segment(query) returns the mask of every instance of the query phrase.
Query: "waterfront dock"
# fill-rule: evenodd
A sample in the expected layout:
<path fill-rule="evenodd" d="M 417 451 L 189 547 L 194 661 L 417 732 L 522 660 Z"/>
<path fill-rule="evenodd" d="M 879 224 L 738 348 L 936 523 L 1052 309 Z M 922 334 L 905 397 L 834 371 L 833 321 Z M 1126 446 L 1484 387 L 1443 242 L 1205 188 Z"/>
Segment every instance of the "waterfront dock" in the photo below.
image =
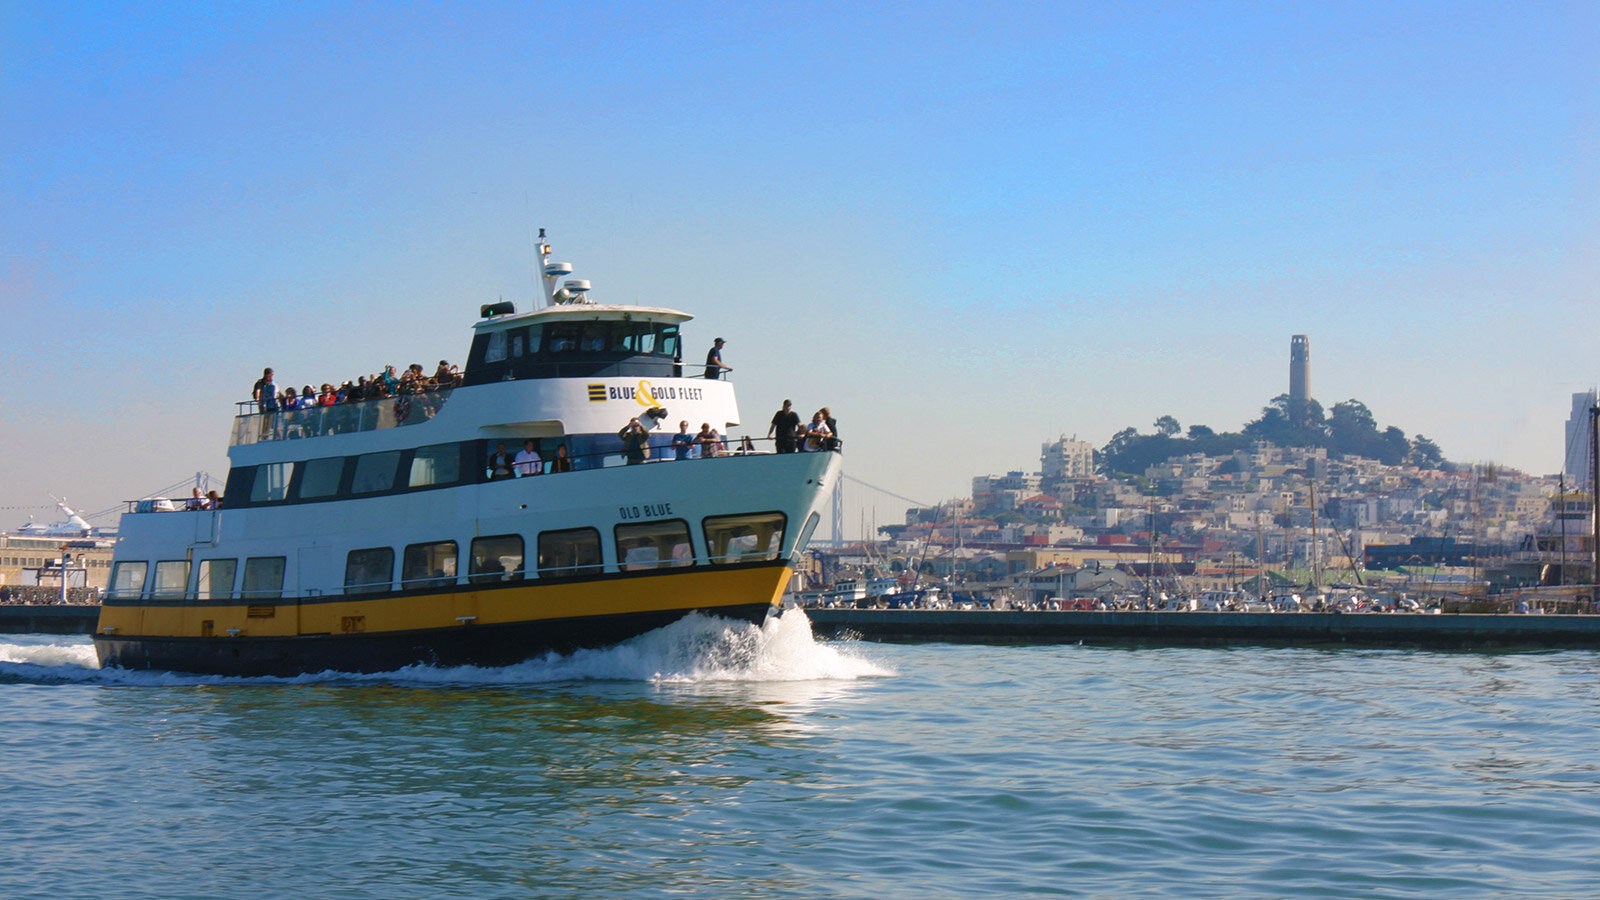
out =
<path fill-rule="evenodd" d="M 93 634 L 96 628 L 100 609 L 99 605 L 54 605 L 8 604 L 0 606 L 0 634 Z"/>
<path fill-rule="evenodd" d="M 1600 615 L 1572 615 L 1368 613 L 1288 613 L 1124 611 L 1033 611 L 810 608 L 804 610 L 818 636 L 858 638 L 871 641 L 1018 644 L 1076 643 L 1175 646 L 1315 646 L 1338 645 L 1411 648 L 1600 648 Z"/>
<path fill-rule="evenodd" d="M 1306 646 L 1333 645 L 1436 648 L 1600 648 L 1600 616 L 1495 614 L 1170 612 L 1162 611 L 1036 611 L 812 608 L 804 610 L 818 637 L 850 637 L 873 641 L 1017 644 L 1081 643 L 1168 646 Z M 0 605 L 0 634 L 93 634 L 100 607 L 91 605 Z"/>

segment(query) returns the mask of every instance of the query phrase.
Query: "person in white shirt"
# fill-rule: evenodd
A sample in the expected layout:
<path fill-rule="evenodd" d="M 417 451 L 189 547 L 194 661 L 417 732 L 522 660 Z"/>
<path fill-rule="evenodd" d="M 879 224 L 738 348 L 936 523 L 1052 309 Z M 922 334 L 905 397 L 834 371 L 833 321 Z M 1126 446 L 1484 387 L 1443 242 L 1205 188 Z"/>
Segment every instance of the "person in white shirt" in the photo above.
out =
<path fill-rule="evenodd" d="M 524 444 L 524 448 L 515 455 L 513 467 L 518 477 L 542 474 L 542 459 L 535 448 L 535 440 L 527 439 Z"/>

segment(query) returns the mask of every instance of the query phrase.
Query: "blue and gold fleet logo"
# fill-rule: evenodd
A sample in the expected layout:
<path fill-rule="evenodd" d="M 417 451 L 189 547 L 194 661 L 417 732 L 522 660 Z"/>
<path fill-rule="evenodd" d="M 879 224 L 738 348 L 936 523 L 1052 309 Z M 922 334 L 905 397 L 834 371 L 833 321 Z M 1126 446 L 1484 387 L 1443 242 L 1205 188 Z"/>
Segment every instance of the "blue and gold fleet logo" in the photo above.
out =
<path fill-rule="evenodd" d="M 643 407 L 649 408 L 662 406 L 666 401 L 679 400 L 699 400 L 704 398 L 704 389 L 697 387 L 668 386 L 656 387 L 648 380 L 640 380 L 636 387 L 599 384 L 587 384 L 588 398 L 590 402 L 604 402 L 608 400 L 633 400 Z"/>

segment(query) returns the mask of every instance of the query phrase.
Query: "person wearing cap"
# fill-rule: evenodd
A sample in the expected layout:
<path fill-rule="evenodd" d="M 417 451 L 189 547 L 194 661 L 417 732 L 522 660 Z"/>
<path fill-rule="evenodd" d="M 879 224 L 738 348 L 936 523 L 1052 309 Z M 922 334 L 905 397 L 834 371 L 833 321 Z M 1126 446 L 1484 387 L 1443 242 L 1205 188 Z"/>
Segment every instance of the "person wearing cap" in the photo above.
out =
<path fill-rule="evenodd" d="M 732 371 L 731 367 L 724 364 L 721 357 L 722 348 L 726 341 L 719 337 L 714 340 L 714 346 L 709 350 L 706 358 L 704 378 L 708 380 L 719 379 L 723 371 Z"/>

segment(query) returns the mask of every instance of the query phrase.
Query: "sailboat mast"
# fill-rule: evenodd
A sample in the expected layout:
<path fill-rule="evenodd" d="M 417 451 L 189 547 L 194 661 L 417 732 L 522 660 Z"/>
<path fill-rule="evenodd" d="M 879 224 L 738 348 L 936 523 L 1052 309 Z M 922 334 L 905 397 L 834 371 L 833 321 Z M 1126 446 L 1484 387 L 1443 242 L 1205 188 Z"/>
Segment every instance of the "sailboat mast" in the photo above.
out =
<path fill-rule="evenodd" d="M 1319 576 L 1320 550 L 1318 542 L 1317 511 L 1315 488 L 1315 482 L 1311 481 L 1309 485 L 1309 502 L 1311 521 L 1311 544 L 1310 548 L 1312 576 L 1311 592 L 1314 596 L 1319 588 L 1320 577 Z"/>
<path fill-rule="evenodd" d="M 1592 529 L 1591 544 L 1591 611 L 1600 611 L 1600 503 L 1596 502 L 1597 494 L 1600 494 L 1600 401 L 1590 409 L 1589 435 L 1590 441 L 1590 488 L 1589 493 L 1591 509 L 1590 513 Z"/>
<path fill-rule="evenodd" d="M 1264 553 L 1264 540 L 1262 532 L 1259 509 L 1255 513 L 1255 522 L 1258 571 L 1258 591 L 1259 599 L 1265 602 L 1268 596 L 1266 580 L 1266 563 Z"/>

